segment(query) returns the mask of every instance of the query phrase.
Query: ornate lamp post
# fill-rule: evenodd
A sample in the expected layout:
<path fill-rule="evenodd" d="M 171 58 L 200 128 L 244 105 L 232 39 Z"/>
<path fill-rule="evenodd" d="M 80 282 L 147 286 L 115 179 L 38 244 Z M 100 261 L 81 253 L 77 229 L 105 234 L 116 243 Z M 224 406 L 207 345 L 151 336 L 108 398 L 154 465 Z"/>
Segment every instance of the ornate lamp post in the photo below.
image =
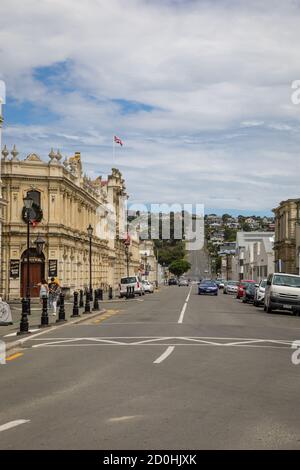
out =
<path fill-rule="evenodd" d="M 93 228 L 90 223 L 87 229 L 89 240 L 89 261 L 90 277 L 89 284 L 90 282 L 89 292 L 89 297 L 91 302 L 93 299 L 92 280 L 92 240 L 93 232 Z"/>
<path fill-rule="evenodd" d="M 145 267 L 144 272 L 145 278 L 147 276 L 146 272 L 147 274 L 147 252 L 144 253 L 145 263 Z"/>
<path fill-rule="evenodd" d="M 31 314 L 30 299 L 30 250 L 30 216 L 33 203 L 33 200 L 29 197 L 27 196 L 23 198 L 23 199 L 25 211 L 25 215 L 27 223 L 27 271 L 26 288 L 27 310 L 27 314 L 29 315 Z"/>
<path fill-rule="evenodd" d="M 35 243 L 36 247 L 37 254 L 40 255 L 42 254 L 45 243 L 45 241 L 39 234 L 38 236 L 34 243 Z"/>

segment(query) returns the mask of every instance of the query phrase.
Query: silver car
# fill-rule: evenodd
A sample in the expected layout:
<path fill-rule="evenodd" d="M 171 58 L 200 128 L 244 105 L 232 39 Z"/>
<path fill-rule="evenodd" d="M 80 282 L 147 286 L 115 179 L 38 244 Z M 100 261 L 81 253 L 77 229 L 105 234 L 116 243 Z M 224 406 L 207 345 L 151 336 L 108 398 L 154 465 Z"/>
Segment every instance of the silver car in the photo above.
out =
<path fill-rule="evenodd" d="M 230 281 L 226 281 L 225 286 L 224 284 L 223 294 L 230 294 L 234 295 L 237 293 L 238 285 L 238 281 L 234 281 L 228 280 Z"/>

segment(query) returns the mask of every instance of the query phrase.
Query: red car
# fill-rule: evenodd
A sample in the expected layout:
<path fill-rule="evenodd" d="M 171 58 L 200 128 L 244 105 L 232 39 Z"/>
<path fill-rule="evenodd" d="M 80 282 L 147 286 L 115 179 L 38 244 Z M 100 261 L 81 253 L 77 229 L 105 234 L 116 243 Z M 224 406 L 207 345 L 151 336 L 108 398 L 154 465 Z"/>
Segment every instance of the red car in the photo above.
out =
<path fill-rule="evenodd" d="M 248 284 L 254 283 L 255 285 L 256 281 L 252 280 L 243 280 L 239 282 L 238 287 L 237 294 L 236 298 L 239 299 L 243 297 L 244 295 L 244 291 Z"/>

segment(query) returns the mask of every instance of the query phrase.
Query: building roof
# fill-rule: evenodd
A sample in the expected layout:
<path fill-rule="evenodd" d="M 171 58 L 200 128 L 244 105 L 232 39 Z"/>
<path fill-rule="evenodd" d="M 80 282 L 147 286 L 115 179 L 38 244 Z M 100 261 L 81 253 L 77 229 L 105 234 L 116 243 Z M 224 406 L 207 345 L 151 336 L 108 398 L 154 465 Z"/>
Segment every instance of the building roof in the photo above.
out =
<path fill-rule="evenodd" d="M 274 235 L 273 232 L 267 232 L 251 231 L 253 232 L 238 231 L 236 237 L 237 247 L 246 247 L 250 244 L 257 242 L 259 242 L 265 239 L 267 240 L 271 238 Z"/>

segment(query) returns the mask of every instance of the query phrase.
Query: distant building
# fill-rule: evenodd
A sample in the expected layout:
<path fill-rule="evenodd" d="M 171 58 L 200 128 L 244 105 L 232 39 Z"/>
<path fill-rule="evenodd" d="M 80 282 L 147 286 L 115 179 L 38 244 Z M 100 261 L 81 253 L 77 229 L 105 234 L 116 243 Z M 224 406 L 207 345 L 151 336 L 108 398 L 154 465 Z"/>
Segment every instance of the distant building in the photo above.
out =
<path fill-rule="evenodd" d="M 250 232 L 238 231 L 236 239 L 236 254 L 234 258 L 233 265 L 234 263 L 233 270 L 234 278 L 237 280 L 245 279 L 250 276 L 252 279 L 254 275 L 254 267 L 253 263 L 254 257 L 254 247 L 255 243 L 261 243 L 264 239 L 268 240 L 272 237 L 271 232 L 262 232 L 256 231 Z"/>

